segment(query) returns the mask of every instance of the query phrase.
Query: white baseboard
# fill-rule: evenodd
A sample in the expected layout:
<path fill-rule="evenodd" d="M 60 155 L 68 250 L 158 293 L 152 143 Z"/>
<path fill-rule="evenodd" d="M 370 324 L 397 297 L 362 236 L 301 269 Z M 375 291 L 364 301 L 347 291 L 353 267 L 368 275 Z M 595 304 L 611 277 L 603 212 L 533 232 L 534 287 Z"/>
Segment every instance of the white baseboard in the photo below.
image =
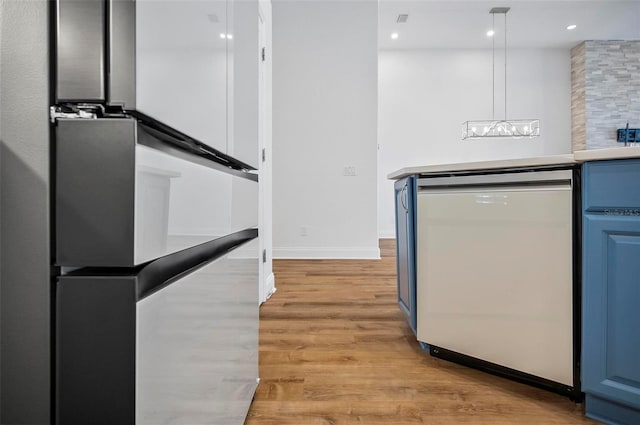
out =
<path fill-rule="evenodd" d="M 275 277 L 273 273 L 269 273 L 271 274 L 266 278 L 264 283 L 264 287 L 261 287 L 261 292 L 260 296 L 259 305 L 265 302 L 276 292 L 275 283 Z"/>
<path fill-rule="evenodd" d="M 271 297 L 277 290 L 278 289 L 274 287 L 273 289 L 272 287 L 272 290 L 267 296 L 264 302 L 268 301 Z"/>
<path fill-rule="evenodd" d="M 273 247 L 273 258 L 276 259 L 380 259 L 380 249 L 377 247 L 373 248 L 359 247 L 291 247 L 279 248 Z"/>
<path fill-rule="evenodd" d="M 378 236 L 379 239 L 394 239 L 396 238 L 396 234 L 394 230 L 393 232 L 380 232 Z"/>
<path fill-rule="evenodd" d="M 265 301 L 269 299 L 276 291 L 275 282 L 275 277 L 273 273 L 271 273 L 267 278 L 265 284 L 265 290 L 264 295 L 265 293 L 264 299 Z"/>

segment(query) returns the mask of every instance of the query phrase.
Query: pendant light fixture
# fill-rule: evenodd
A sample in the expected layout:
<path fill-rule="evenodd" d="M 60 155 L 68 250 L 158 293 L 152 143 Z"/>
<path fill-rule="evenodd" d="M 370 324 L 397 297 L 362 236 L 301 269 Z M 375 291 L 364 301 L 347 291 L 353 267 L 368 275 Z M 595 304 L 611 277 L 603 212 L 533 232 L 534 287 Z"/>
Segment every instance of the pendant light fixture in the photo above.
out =
<path fill-rule="evenodd" d="M 507 118 L 507 14 L 510 9 L 509 7 L 494 7 L 489 12 L 492 16 L 493 25 L 490 34 L 495 34 L 495 16 L 501 13 L 504 17 L 504 118 L 500 120 L 496 120 L 495 115 L 495 38 L 493 38 L 492 49 L 492 120 L 467 121 L 462 124 L 462 139 L 501 138 L 532 138 L 540 135 L 540 124 L 538 119 L 518 119 L 516 120 Z"/>

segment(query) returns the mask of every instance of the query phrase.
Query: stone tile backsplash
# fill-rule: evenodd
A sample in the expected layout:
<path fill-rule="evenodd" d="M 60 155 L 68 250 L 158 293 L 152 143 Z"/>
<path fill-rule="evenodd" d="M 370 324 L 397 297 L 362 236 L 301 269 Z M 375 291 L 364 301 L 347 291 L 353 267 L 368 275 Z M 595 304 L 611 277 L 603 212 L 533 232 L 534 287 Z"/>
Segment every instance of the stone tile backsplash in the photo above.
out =
<path fill-rule="evenodd" d="M 585 99 L 585 42 L 578 45 L 571 50 L 571 96 L 572 136 L 572 151 L 582 150 L 586 150 L 586 122 Z"/>
<path fill-rule="evenodd" d="M 616 129 L 625 127 L 627 121 L 632 128 L 640 128 L 640 41 L 585 41 L 571 50 L 572 75 L 572 151 L 622 146 L 616 142 Z"/>

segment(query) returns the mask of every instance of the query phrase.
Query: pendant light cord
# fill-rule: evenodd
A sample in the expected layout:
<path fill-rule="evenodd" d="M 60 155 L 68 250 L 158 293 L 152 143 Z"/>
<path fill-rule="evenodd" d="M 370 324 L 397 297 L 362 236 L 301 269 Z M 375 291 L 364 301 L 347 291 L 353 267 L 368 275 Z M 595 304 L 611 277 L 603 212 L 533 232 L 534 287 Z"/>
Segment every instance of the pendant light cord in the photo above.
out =
<path fill-rule="evenodd" d="M 505 79 L 504 86 L 504 120 L 507 121 L 507 13 L 504 13 L 504 68 L 505 66 L 504 73 L 504 81 Z"/>
<path fill-rule="evenodd" d="M 494 34 L 492 37 L 492 120 L 495 121 L 495 14 L 492 14 L 493 23 L 492 24 L 492 30 Z"/>

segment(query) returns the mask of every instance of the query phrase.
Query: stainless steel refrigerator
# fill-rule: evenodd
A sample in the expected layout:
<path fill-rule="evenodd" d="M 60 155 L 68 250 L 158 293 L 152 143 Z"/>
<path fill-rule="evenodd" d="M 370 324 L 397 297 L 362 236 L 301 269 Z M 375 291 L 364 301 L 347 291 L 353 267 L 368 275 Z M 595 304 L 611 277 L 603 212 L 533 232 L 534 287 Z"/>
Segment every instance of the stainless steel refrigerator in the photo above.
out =
<path fill-rule="evenodd" d="M 55 42 L 52 51 L 55 105 L 51 108 L 53 143 L 53 193 L 55 297 L 55 412 L 57 424 L 243 424 L 257 384 L 258 314 L 258 211 L 257 140 L 240 141 L 233 135 L 233 39 L 233 1 L 57 0 L 54 20 Z"/>

